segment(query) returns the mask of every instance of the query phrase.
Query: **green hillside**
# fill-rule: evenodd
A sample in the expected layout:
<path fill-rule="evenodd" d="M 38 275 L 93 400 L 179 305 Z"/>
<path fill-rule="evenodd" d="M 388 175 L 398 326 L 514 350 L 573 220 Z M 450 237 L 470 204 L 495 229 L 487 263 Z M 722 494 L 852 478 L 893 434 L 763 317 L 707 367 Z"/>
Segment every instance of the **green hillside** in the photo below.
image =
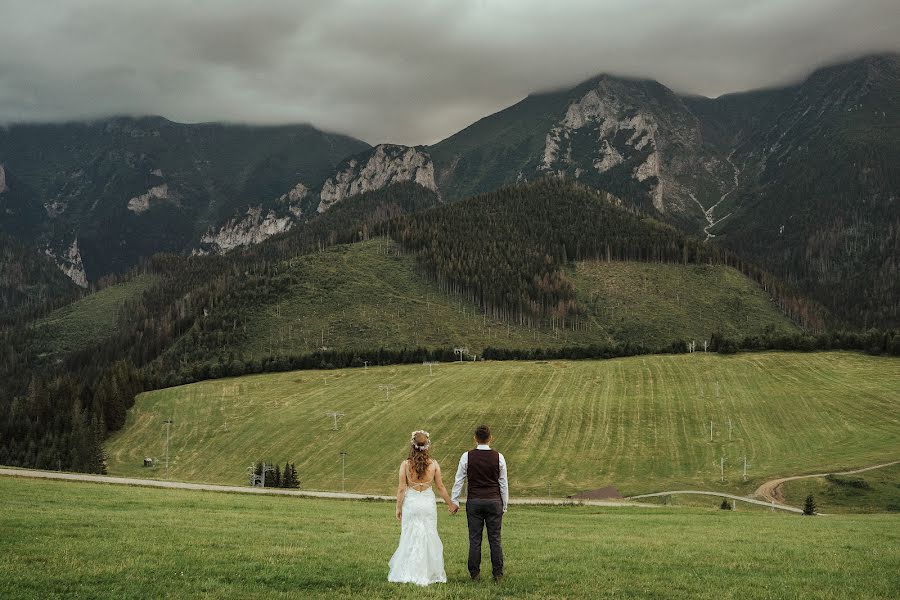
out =
<path fill-rule="evenodd" d="M 120 313 L 126 302 L 135 300 L 157 280 L 152 275 L 138 275 L 126 281 L 107 287 L 54 311 L 35 323 L 35 343 L 41 354 L 55 354 L 59 355 L 86 347 L 114 333 L 119 326 Z"/>
<path fill-rule="evenodd" d="M 494 426 L 498 446 L 509 458 L 511 486 L 515 495 L 546 495 L 548 483 L 555 497 L 613 484 L 626 494 L 690 488 L 748 492 L 772 476 L 863 466 L 896 458 L 900 437 L 897 409 L 900 361 L 847 353 L 762 353 L 725 356 L 702 354 L 640 357 L 604 361 L 492 362 L 440 364 L 432 371 L 421 365 L 328 371 L 298 371 L 210 381 L 140 394 L 124 428 L 107 442 L 109 472 L 116 475 L 162 477 L 164 472 L 142 468 L 143 457 L 165 457 L 164 419 L 171 418 L 171 479 L 243 484 L 247 465 L 256 460 L 295 461 L 305 489 L 341 489 L 340 452 L 347 451 L 346 488 L 353 491 L 391 493 L 396 466 L 403 457 L 409 432 L 422 427 L 433 433 L 435 457 L 452 471 L 460 453 L 470 445 L 472 427 L 482 421 Z M 329 410 L 345 413 L 339 431 L 333 431 Z M 745 454 L 750 465 L 748 482 L 742 481 L 740 468 Z M 726 481 L 720 484 L 719 459 L 726 456 Z M 395 385 L 386 402 L 380 384 Z"/>
<path fill-rule="evenodd" d="M 613 339 L 626 340 L 653 347 L 660 347 L 674 340 L 696 340 L 700 345 L 713 332 L 720 332 L 731 338 L 740 339 L 748 335 L 792 333 L 800 330 L 784 316 L 760 288 L 735 269 L 721 265 L 684 265 L 661 263 L 588 261 L 577 263 L 571 274 L 580 304 L 586 307 L 593 327 L 607 331 Z"/>
<path fill-rule="evenodd" d="M 844 515 L 804 519 L 793 515 L 680 508 L 629 508 L 513 507 L 504 519 L 505 580 L 499 588 L 489 581 L 471 584 L 466 571 L 465 517 L 438 512 L 438 530 L 442 539 L 448 583 L 422 588 L 387 583 L 387 564 L 400 536 L 391 504 L 137 488 L 69 482 L 31 481 L 0 477 L 0 497 L 6 498 L 0 520 L 0 575 L 5 599 L 86 596 L 94 598 L 155 597 L 178 598 L 529 598 L 687 598 L 691 599 L 754 598 L 837 599 L 897 597 L 900 587 L 894 568 L 900 559 L 898 517 L 890 515 Z"/>
<path fill-rule="evenodd" d="M 782 487 L 786 502 L 801 506 L 808 494 L 813 494 L 818 510 L 825 513 L 846 512 L 900 512 L 900 464 L 880 469 L 849 475 L 836 475 L 785 482 Z"/>
<path fill-rule="evenodd" d="M 438 285 L 420 274 L 413 256 L 402 253 L 394 243 L 380 239 L 338 247 L 287 262 L 283 271 L 297 281 L 276 301 L 248 315 L 246 341 L 232 351 L 255 355 L 311 352 L 321 347 L 364 350 L 379 348 L 466 346 L 475 354 L 487 347 L 547 347 L 616 341 L 635 343 L 654 348 L 667 346 L 676 339 L 708 339 L 711 332 L 720 331 L 737 338 L 769 332 L 790 333 L 797 331 L 756 285 L 732 268 L 721 266 L 620 262 L 576 262 L 570 273 L 580 302 L 588 311 L 588 327 L 579 330 L 522 327 L 486 317 L 476 305 L 458 296 L 443 293 Z"/>

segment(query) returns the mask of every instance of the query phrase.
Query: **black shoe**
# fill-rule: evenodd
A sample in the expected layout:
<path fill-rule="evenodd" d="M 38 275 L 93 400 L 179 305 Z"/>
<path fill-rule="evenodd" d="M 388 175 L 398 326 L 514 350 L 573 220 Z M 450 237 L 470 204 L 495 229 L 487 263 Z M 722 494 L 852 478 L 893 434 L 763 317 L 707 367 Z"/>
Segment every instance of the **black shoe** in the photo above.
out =
<path fill-rule="evenodd" d="M 474 575 L 470 575 L 471 580 L 474 582 L 478 582 L 482 579 L 481 578 L 480 574 L 476 574 Z"/>
<path fill-rule="evenodd" d="M 502 582 L 503 576 L 504 575 L 497 575 L 493 576 L 493 579 L 496 584 L 500 584 Z"/>

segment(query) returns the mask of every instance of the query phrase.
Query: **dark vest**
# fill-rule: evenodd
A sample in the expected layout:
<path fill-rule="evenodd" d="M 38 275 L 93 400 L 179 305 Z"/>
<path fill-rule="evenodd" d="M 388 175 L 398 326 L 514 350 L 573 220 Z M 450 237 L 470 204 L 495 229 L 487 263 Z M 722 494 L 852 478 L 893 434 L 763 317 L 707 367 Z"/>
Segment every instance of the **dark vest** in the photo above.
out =
<path fill-rule="evenodd" d="M 472 499 L 486 499 L 497 500 L 501 499 L 499 480 L 500 474 L 500 454 L 495 450 L 480 450 L 476 449 L 468 452 L 468 464 L 467 468 L 468 490 L 467 498 Z"/>

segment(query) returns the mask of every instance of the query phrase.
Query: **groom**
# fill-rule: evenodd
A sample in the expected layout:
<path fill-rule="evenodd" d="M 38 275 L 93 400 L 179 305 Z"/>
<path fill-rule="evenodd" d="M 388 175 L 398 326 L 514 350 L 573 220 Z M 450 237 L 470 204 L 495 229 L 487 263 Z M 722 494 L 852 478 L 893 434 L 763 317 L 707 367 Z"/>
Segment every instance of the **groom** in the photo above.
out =
<path fill-rule="evenodd" d="M 472 580 L 480 580 L 481 558 L 481 548 L 484 530 L 486 527 L 490 549 L 493 577 L 496 582 L 500 582 L 503 575 L 503 554 L 501 542 L 501 528 L 502 518 L 508 507 L 508 487 L 507 468 L 504 456 L 489 446 L 493 439 L 489 426 L 481 425 L 475 430 L 474 437 L 476 448 L 462 455 L 459 464 L 452 492 L 450 512 L 454 514 L 459 510 L 459 502 L 464 480 L 468 478 L 468 491 L 466 505 L 466 511 L 469 534 L 469 546 L 468 569 Z"/>

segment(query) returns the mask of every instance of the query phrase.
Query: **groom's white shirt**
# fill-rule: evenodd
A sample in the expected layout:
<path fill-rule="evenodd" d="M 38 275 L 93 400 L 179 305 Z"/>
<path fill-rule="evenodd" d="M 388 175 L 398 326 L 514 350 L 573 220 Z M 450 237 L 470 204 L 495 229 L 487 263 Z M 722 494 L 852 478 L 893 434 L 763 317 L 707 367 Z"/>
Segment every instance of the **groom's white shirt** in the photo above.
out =
<path fill-rule="evenodd" d="M 467 475 L 468 459 L 468 452 L 462 454 L 457 471 L 451 498 L 452 502 L 458 506 L 464 482 Z M 507 469 L 506 461 L 502 453 L 498 453 L 500 471 L 499 482 L 504 514 L 507 511 L 509 496 Z M 478 444 L 475 450 L 491 450 L 490 446 L 486 444 Z"/>

